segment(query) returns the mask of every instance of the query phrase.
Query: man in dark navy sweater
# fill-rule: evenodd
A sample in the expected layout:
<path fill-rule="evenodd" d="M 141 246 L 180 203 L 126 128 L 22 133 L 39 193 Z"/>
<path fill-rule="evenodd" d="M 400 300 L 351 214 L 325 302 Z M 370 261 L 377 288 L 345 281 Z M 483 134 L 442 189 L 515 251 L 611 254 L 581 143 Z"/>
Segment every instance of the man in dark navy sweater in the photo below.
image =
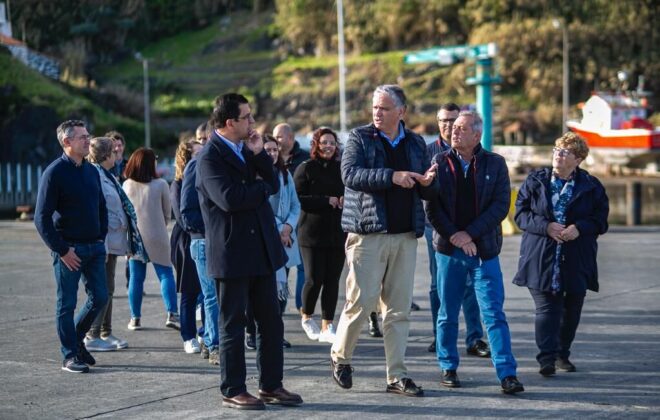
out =
<path fill-rule="evenodd" d="M 57 129 L 58 140 L 64 151 L 63 155 L 48 166 L 44 172 L 40 183 L 35 214 L 35 225 L 42 238 L 51 251 L 57 290 L 56 325 L 63 357 L 62 370 L 77 373 L 86 373 L 95 362 L 83 344 L 83 338 L 97 315 L 106 305 L 108 298 L 105 275 L 105 260 L 106 254 L 104 240 L 107 233 L 107 210 L 97 170 L 84 159 L 89 152 L 90 137 L 83 121 L 69 120 L 61 124 Z M 88 296 L 87 300 L 73 320 L 77 301 L 78 282 L 82 278 Z"/>

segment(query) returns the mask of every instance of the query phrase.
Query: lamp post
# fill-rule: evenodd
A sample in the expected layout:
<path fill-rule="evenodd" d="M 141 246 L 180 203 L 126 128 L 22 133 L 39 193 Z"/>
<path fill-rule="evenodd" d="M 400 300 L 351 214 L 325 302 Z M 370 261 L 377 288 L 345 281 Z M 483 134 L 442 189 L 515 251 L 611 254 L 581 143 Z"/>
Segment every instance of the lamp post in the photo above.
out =
<path fill-rule="evenodd" d="M 337 0 L 337 15 L 338 37 L 338 52 L 339 74 L 340 114 L 340 131 L 342 134 L 346 132 L 347 128 L 346 101 L 345 76 L 346 69 L 345 64 L 344 37 L 343 8 L 343 0 Z"/>
<path fill-rule="evenodd" d="M 557 29 L 562 28 L 562 132 L 567 129 L 567 125 L 569 105 L 569 42 L 567 26 L 565 21 L 555 18 L 552 22 L 554 28 Z"/>
<path fill-rule="evenodd" d="M 151 148 L 150 129 L 150 99 L 149 90 L 148 60 L 141 55 L 142 54 L 138 52 L 134 54 L 136 59 L 142 62 L 143 68 L 143 87 L 144 109 L 145 138 L 145 148 Z"/>

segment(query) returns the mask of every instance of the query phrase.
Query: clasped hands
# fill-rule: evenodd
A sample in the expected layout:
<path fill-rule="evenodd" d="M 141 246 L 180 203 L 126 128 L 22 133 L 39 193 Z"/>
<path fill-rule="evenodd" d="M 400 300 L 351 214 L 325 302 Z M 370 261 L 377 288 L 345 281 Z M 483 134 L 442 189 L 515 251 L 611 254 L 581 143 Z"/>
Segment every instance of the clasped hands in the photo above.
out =
<path fill-rule="evenodd" d="M 469 234 L 465 231 L 460 231 L 453 234 L 450 238 L 450 243 L 456 247 L 461 249 L 465 254 L 472 257 L 477 255 L 477 249 L 476 245 L 473 241 Z"/>
<path fill-rule="evenodd" d="M 422 186 L 425 187 L 431 184 L 436 174 L 437 164 L 433 164 L 423 175 L 410 171 L 396 171 L 393 173 L 392 180 L 393 183 L 402 187 L 409 189 L 414 187 L 417 182 Z"/>
<path fill-rule="evenodd" d="M 556 222 L 552 222 L 548 224 L 546 231 L 548 235 L 559 244 L 576 239 L 581 234 L 577 228 L 574 224 L 567 227 L 564 225 Z"/>

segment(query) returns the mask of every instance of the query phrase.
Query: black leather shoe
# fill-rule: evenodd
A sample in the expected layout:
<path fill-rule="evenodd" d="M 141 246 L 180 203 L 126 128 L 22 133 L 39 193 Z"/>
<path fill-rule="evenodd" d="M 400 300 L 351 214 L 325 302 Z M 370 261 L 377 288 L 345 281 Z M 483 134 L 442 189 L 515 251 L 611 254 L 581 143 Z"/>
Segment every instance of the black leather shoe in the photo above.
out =
<path fill-rule="evenodd" d="M 255 335 L 251 334 L 246 334 L 245 337 L 245 347 L 250 350 L 255 350 L 256 348 L 256 342 Z"/>
<path fill-rule="evenodd" d="M 566 358 L 566 359 L 562 358 L 558 358 L 556 361 L 556 366 L 561 370 L 567 372 L 574 372 L 576 371 L 576 367 Z"/>
<path fill-rule="evenodd" d="M 78 360 L 89 366 L 93 366 L 96 362 L 95 359 L 89 352 L 86 348 L 84 344 L 84 342 L 80 342 L 78 346 L 78 352 L 77 356 Z"/>
<path fill-rule="evenodd" d="M 410 310 L 413 311 L 419 311 L 421 309 L 420 306 L 413 301 L 411 304 Z"/>
<path fill-rule="evenodd" d="M 554 363 L 545 363 L 541 365 L 539 372 L 542 376 L 547 377 L 549 377 L 555 375 L 556 371 L 556 369 Z"/>
<path fill-rule="evenodd" d="M 456 388 L 461 387 L 461 384 L 458 378 L 456 370 L 444 370 L 441 382 L 442 385 L 446 387 L 452 388 Z"/>
<path fill-rule="evenodd" d="M 419 387 L 409 378 L 403 378 L 396 382 L 387 385 L 386 392 L 399 394 L 401 395 L 413 397 L 420 397 L 424 395 L 423 388 Z"/>
<path fill-rule="evenodd" d="M 501 382 L 502 392 L 506 394 L 513 394 L 524 391 L 524 388 L 521 382 L 519 382 L 516 376 L 509 376 L 504 378 Z"/>
<path fill-rule="evenodd" d="M 436 353 L 436 340 L 434 339 L 432 343 L 428 346 L 427 351 L 431 353 Z"/>
<path fill-rule="evenodd" d="M 291 343 L 287 340 L 283 338 L 283 348 L 286 348 L 287 349 L 292 347 Z"/>
<path fill-rule="evenodd" d="M 372 312 L 369 317 L 369 335 L 372 337 L 377 337 L 375 338 L 381 337 L 383 336 L 379 328 L 378 321 L 378 317 L 376 312 Z"/>
<path fill-rule="evenodd" d="M 471 346 L 466 349 L 467 354 L 470 355 L 480 357 L 490 357 L 491 353 L 488 344 L 481 340 L 476 340 Z"/>
<path fill-rule="evenodd" d="M 352 388 L 352 377 L 353 369 L 350 365 L 344 364 L 336 364 L 331 358 L 332 376 L 335 381 L 341 388 L 348 389 Z"/>

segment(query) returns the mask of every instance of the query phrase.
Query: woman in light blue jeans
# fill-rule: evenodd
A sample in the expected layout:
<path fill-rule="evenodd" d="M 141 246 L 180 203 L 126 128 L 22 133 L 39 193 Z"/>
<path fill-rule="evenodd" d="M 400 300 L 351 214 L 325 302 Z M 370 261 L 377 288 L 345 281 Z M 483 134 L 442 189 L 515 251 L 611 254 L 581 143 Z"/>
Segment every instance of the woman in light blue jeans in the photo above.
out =
<path fill-rule="evenodd" d="M 124 172 L 126 179 L 122 187 L 134 206 L 137 216 L 138 228 L 142 236 L 147 253 L 155 269 L 160 284 L 161 292 L 167 314 L 165 326 L 171 328 L 180 330 L 177 306 L 177 297 L 173 272 L 170 261 L 170 245 L 167 227 L 171 213 L 171 205 L 169 195 L 169 186 L 165 180 L 158 178 L 156 171 L 156 156 L 151 149 L 139 148 L 130 156 Z M 128 296 L 131 318 L 127 329 L 134 330 L 141 329 L 141 308 L 143 293 L 143 285 L 146 275 L 146 263 L 131 257 L 129 261 L 130 271 L 130 278 Z"/>

